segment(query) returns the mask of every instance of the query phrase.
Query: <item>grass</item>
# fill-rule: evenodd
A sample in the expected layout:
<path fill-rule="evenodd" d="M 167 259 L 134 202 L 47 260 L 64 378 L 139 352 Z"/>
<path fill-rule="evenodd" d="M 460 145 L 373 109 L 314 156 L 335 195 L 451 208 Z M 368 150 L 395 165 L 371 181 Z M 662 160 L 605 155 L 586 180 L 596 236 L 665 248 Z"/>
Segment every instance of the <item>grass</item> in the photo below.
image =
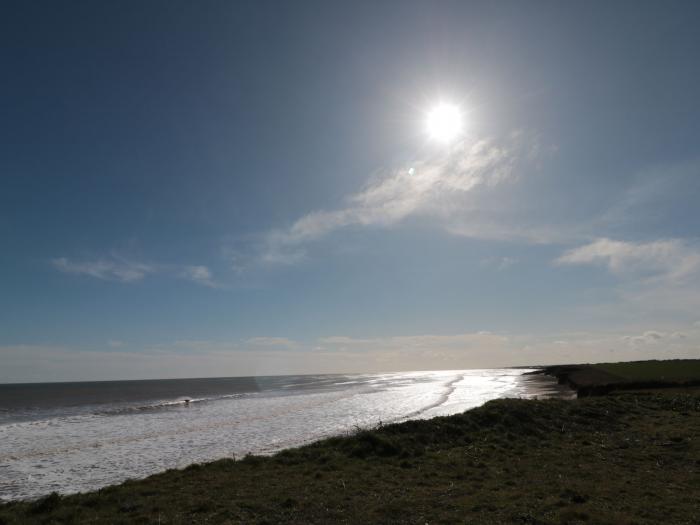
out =
<path fill-rule="evenodd" d="M 656 381 L 685 382 L 700 378 L 700 360 L 667 360 L 665 361 L 643 361 L 623 363 L 611 363 L 597 364 L 592 366 L 608 373 L 619 377 L 626 381 L 636 382 L 645 381 Z"/>
<path fill-rule="evenodd" d="M 340 523 L 448 524 L 467 523 L 571 524 L 700 524 L 700 390 L 635 392 L 574 400 L 496 400 L 463 414 L 385 426 L 318 442 L 269 457 L 249 456 L 237 461 L 227 459 L 168 472 L 90 493 L 63 497 L 54 494 L 35 502 L 17 502 L 0 506 L 0 524 L 113 523 L 117 524 Z"/>
<path fill-rule="evenodd" d="M 579 397 L 594 395 L 604 395 L 614 391 L 686 387 L 695 387 L 700 386 L 700 360 L 688 360 L 644 361 L 613 363 L 568 365 L 557 365 L 546 367 L 539 373 L 558 377 L 560 383 L 567 384 L 577 391 Z"/>

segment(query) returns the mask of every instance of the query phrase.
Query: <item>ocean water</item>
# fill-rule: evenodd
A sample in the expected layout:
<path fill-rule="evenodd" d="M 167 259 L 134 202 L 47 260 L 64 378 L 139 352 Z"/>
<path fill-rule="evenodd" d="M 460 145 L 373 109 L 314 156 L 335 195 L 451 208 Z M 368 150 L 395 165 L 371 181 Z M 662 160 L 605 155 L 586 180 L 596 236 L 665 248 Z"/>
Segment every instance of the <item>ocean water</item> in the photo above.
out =
<path fill-rule="evenodd" d="M 171 468 L 227 457 L 241 457 L 248 453 L 267 454 L 329 436 L 350 432 L 358 427 L 458 413 L 498 397 L 526 397 L 533 395 L 520 375 L 528 370 L 491 369 L 477 370 L 375 374 L 298 376 L 38 384 L 26 385 L 0 385 L 0 500 L 34 498 L 56 491 L 63 494 L 87 491 L 133 478 L 139 478 Z"/>

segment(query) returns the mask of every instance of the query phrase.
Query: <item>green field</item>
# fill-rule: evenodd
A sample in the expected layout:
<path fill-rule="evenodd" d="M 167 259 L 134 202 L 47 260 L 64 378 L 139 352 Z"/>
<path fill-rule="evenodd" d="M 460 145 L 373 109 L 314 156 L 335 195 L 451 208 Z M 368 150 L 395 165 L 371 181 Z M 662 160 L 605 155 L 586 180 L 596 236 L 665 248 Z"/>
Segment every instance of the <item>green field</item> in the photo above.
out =
<path fill-rule="evenodd" d="M 597 364 L 593 366 L 613 375 L 620 377 L 623 381 L 659 381 L 682 382 L 694 380 L 700 380 L 700 360 L 669 360 L 665 361 L 644 361 L 620 363 L 611 363 Z"/>
<path fill-rule="evenodd" d="M 573 400 L 497 400 L 463 414 L 424 421 L 411 421 L 330 439 L 268 457 L 249 457 L 236 461 L 228 459 L 164 473 L 86 494 L 64 497 L 54 495 L 32 503 L 16 503 L 0 506 L 0 524 L 66 523 L 175 524 L 378 523 L 407 524 L 509 523 L 526 524 L 700 524 L 700 391 L 677 392 L 671 389 L 652 393 L 635 392 Z"/>

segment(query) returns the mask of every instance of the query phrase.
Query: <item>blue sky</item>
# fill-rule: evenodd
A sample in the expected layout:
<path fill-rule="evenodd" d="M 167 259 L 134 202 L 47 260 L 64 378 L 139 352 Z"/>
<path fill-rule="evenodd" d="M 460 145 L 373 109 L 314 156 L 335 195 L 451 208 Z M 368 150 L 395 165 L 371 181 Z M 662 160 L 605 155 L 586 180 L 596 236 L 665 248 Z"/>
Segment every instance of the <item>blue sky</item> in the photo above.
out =
<path fill-rule="evenodd" d="M 0 19 L 1 108 L 0 205 L 0 382 L 464 368 L 565 362 L 700 356 L 700 102 L 699 7 L 693 2 L 293 2 L 152 2 L 8 2 Z M 460 106 L 465 132 L 448 144 L 431 141 L 425 130 L 426 112 L 442 101 Z"/>

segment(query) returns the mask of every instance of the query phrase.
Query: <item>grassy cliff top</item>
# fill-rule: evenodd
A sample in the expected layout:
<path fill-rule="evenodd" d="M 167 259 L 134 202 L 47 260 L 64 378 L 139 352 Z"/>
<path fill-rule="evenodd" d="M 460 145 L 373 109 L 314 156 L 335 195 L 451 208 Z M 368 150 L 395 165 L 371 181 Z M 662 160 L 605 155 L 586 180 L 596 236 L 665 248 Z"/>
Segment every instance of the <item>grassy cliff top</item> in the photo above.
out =
<path fill-rule="evenodd" d="M 648 389 L 659 388 L 700 386 L 700 360 L 651 360 L 645 361 L 592 364 L 562 365 L 557 365 L 546 367 L 539 372 L 558 377 L 560 383 L 569 385 L 578 391 L 579 396 L 594 395 L 603 395 L 616 390 Z"/>
<path fill-rule="evenodd" d="M 656 360 L 618 363 L 606 363 L 591 365 L 595 367 L 620 378 L 626 381 L 671 381 L 682 382 L 696 380 L 700 380 L 700 359 L 694 360 Z"/>

